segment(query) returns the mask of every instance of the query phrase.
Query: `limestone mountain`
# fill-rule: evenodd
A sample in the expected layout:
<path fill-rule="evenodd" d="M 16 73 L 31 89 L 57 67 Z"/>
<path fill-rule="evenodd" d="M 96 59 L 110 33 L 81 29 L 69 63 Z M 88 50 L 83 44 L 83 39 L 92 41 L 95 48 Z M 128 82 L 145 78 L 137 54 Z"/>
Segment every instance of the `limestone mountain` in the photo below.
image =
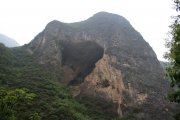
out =
<path fill-rule="evenodd" d="M 0 34 L 0 43 L 3 43 L 5 46 L 10 47 L 15 47 L 19 46 L 19 45 L 16 41 L 11 38 L 7 37 L 6 35 Z"/>
<path fill-rule="evenodd" d="M 143 38 L 131 25 L 124 17 L 106 12 L 100 12 L 85 21 L 67 24 L 55 20 L 49 23 L 42 32 L 37 35 L 30 43 L 24 46 L 35 58 L 38 63 L 42 65 L 48 70 L 54 73 L 58 77 L 60 82 L 65 84 L 71 88 L 74 97 L 81 102 L 90 107 L 99 106 L 99 110 L 103 110 L 105 114 L 109 114 L 113 116 L 127 117 L 133 119 L 144 120 L 172 120 L 168 101 L 165 99 L 169 86 L 168 82 L 165 78 L 162 67 L 157 59 L 156 55 L 148 43 Z"/>

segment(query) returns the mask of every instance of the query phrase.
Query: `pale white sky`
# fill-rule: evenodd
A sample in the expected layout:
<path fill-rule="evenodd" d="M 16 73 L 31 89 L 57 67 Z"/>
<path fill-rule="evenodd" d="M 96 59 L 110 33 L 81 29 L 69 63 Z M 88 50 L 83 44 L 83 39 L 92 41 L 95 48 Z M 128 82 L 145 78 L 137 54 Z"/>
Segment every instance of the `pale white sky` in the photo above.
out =
<path fill-rule="evenodd" d="M 25 44 L 31 41 L 37 34 L 43 30 L 47 23 L 55 19 L 60 21 L 69 23 L 70 22 L 75 22 L 84 20 L 90 17 L 94 14 L 98 12 L 103 11 L 118 14 L 125 17 L 132 25 L 137 31 L 139 31 L 144 38 L 152 47 L 160 60 L 164 60 L 162 56 L 166 50 L 164 46 L 164 39 L 168 37 L 166 34 L 169 30 L 168 25 L 169 27 L 171 21 L 170 16 L 172 16 L 174 12 L 172 4 L 173 4 L 172 0 L 0 0 L 0 33 L 4 34 L 16 40 L 21 45 Z"/>

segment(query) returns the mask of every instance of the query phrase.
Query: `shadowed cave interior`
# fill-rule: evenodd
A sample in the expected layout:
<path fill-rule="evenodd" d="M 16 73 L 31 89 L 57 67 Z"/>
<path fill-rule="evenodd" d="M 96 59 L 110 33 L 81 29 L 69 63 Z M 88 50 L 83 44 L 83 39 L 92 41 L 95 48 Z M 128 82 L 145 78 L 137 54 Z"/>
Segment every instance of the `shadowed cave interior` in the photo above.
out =
<path fill-rule="evenodd" d="M 96 62 L 103 57 L 104 50 L 105 49 L 96 43 L 91 41 L 86 41 L 84 42 L 77 43 L 69 42 L 63 42 L 62 45 L 63 46 L 62 53 L 62 61 L 63 65 L 67 65 L 74 71 L 76 71 L 76 77 L 69 82 L 69 85 L 76 85 L 81 83 L 87 75 L 91 73 L 95 67 Z"/>

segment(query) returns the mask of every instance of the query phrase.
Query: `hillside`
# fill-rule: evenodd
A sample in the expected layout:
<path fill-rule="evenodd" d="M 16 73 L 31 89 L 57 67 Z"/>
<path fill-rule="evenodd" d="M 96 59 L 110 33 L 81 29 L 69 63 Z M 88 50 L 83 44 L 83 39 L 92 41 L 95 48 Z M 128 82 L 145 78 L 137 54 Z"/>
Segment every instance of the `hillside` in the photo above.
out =
<path fill-rule="evenodd" d="M 37 35 L 30 43 L 20 47 L 10 49 L 0 44 L 0 83 L 2 91 L 9 91 L 17 89 L 27 89 L 36 96 L 30 104 L 25 105 L 23 104 L 11 113 L 19 120 L 29 119 L 35 116 L 44 120 L 173 120 L 172 115 L 171 103 L 167 100 L 166 96 L 169 89 L 169 85 L 162 68 L 154 52 L 148 43 L 143 38 L 139 32 L 137 32 L 125 18 L 121 16 L 104 12 L 100 12 L 86 20 L 81 22 L 71 23 L 65 23 L 55 20 L 48 23 L 44 30 Z M 5 100 L 1 96 L 0 101 Z"/>
<path fill-rule="evenodd" d="M 109 13 L 104 12 L 100 12 L 85 21 L 67 24 L 55 20 L 49 23 L 42 32 L 37 35 L 29 44 L 25 46 L 30 53 L 34 55 L 37 62 L 42 65 L 48 70 L 56 73 L 57 77 L 60 75 L 64 77 L 59 82 L 66 84 L 72 89 L 74 97 L 81 102 L 93 107 L 92 103 L 97 106 L 101 103 L 111 103 L 108 109 L 108 113 L 113 114 L 116 116 L 125 117 L 130 116 L 134 119 L 158 120 L 161 119 L 168 120 L 172 119 L 170 116 L 171 112 L 168 111 L 170 103 L 165 98 L 169 88 L 169 84 L 165 77 L 163 70 L 154 52 L 147 42 L 143 38 L 131 25 L 124 17 Z"/>
<path fill-rule="evenodd" d="M 73 99 L 68 88 L 59 83 L 53 75 L 47 71 L 43 69 L 43 67 L 35 63 L 32 56 L 22 48 L 15 48 L 11 49 L 7 48 L 2 44 L 0 44 L 0 106 L 0 116 L 1 120 L 5 120 L 9 119 L 13 116 L 19 120 L 30 120 L 30 119 L 34 113 L 38 113 L 38 114 L 42 120 L 93 120 L 88 114 L 87 108 L 82 104 Z M 19 105 L 15 108 L 10 109 L 12 105 L 10 103 L 14 104 L 13 97 L 16 96 L 10 96 L 11 98 L 8 104 L 7 104 L 9 108 L 3 108 L 4 101 L 6 96 L 2 96 L 6 93 L 4 91 L 10 91 L 10 95 L 13 93 L 10 90 L 14 91 L 18 89 L 25 90 L 35 94 L 35 97 L 33 101 L 24 105 L 22 99 Z M 6 114 L 6 118 L 3 119 L 3 114 Z M 11 109 L 14 109 L 13 113 L 11 113 Z M 7 109 L 8 111 L 4 113 Z M 18 93 L 17 95 L 18 98 Z"/>
<path fill-rule="evenodd" d="M 14 40 L 13 39 L 6 36 L 2 34 L 0 34 L 0 43 L 3 43 L 5 46 L 10 47 L 16 47 L 20 45 Z"/>
<path fill-rule="evenodd" d="M 166 69 L 169 65 L 170 67 L 170 62 L 160 61 L 161 66 L 162 64 L 163 69 Z"/>

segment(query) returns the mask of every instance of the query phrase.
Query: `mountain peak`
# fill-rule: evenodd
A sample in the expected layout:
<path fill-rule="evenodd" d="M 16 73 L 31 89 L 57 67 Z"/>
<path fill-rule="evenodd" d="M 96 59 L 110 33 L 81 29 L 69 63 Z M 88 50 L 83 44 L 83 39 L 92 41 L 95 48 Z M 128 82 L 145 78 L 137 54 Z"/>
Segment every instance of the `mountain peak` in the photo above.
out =
<path fill-rule="evenodd" d="M 62 24 L 60 23 L 64 24 L 63 23 L 57 20 L 53 20 L 51 21 L 46 25 L 49 26 L 47 25 L 51 25 Z"/>
<path fill-rule="evenodd" d="M 52 27 L 61 27 L 61 26 L 66 24 L 57 20 L 53 20 L 47 24 L 46 27 L 47 28 L 51 26 Z"/>
<path fill-rule="evenodd" d="M 117 28 L 118 27 L 120 26 L 118 25 L 126 27 L 130 27 L 133 28 L 128 20 L 122 16 L 116 14 L 105 12 L 99 12 L 93 15 L 93 16 L 86 20 L 86 22 L 91 22 L 99 24 L 99 23 L 112 24 L 116 24 Z"/>
<path fill-rule="evenodd" d="M 121 16 L 116 14 L 115 14 L 103 11 L 101 12 L 99 12 L 93 15 L 94 17 L 97 16 Z"/>

